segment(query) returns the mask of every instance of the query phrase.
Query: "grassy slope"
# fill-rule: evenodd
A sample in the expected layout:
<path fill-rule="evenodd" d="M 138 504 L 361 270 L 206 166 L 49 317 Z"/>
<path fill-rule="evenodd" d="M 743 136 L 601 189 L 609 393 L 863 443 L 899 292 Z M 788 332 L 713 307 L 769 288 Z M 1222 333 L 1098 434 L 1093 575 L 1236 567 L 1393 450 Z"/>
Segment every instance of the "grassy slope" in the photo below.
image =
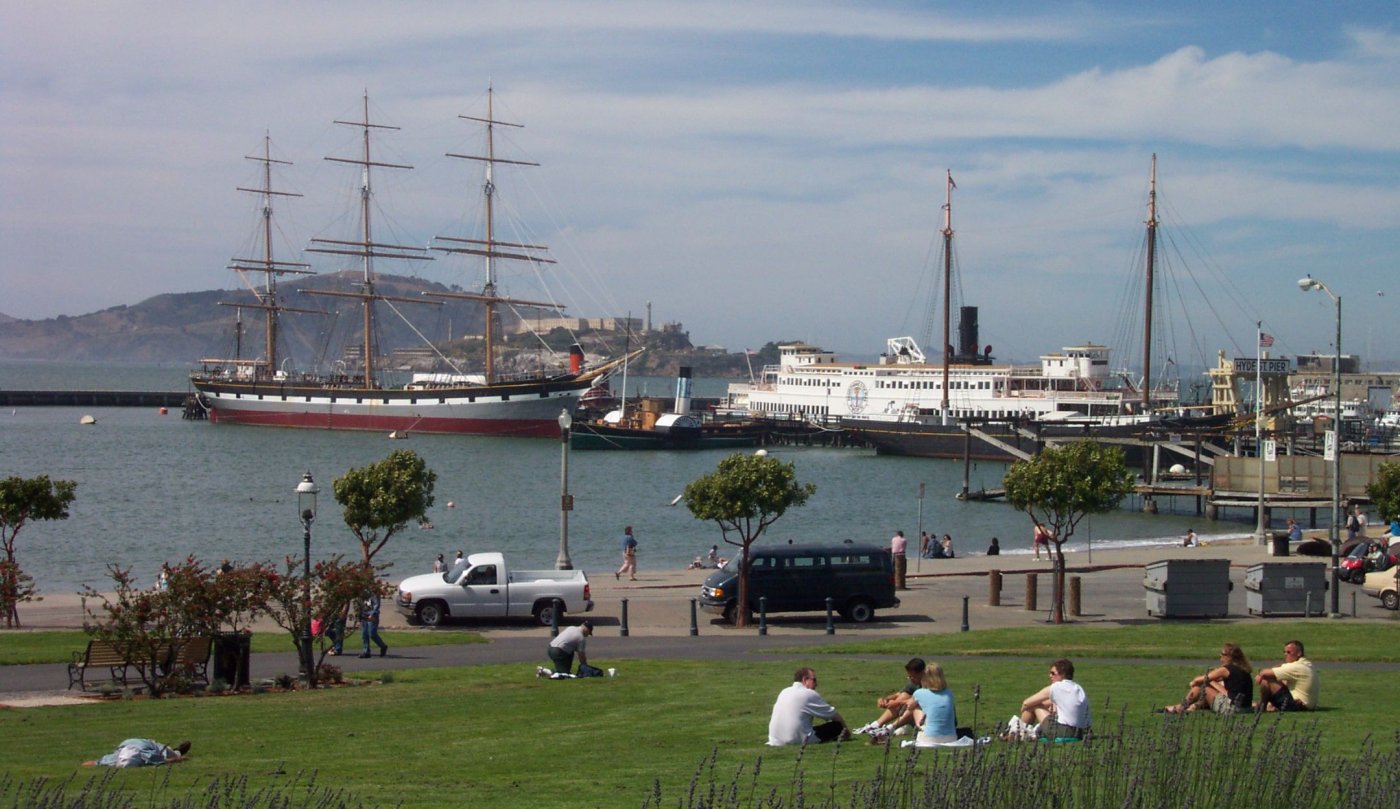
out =
<path fill-rule="evenodd" d="M 70 662 L 73 652 L 84 650 L 90 637 L 78 630 L 42 631 L 4 633 L 0 649 L 0 665 Z M 474 632 L 452 630 L 437 631 L 383 631 L 380 636 L 392 647 L 401 648 L 486 642 L 485 638 Z M 288 632 L 254 632 L 252 646 L 253 653 L 295 651 Z M 348 651 L 360 649 L 360 636 L 357 632 L 346 637 L 345 647 Z"/>
<path fill-rule="evenodd" d="M 195 757 L 174 768 L 116 772 L 119 783 L 143 791 L 169 774 L 180 790 L 219 774 L 248 774 L 254 785 L 286 783 L 302 771 L 316 771 L 319 784 L 339 787 L 367 801 L 410 806 L 637 806 L 659 780 L 667 806 L 683 796 L 698 764 L 717 750 L 717 777 L 724 784 L 742 767 L 746 786 L 755 760 L 764 759 L 758 789 L 791 793 L 799 750 L 763 747 L 772 698 L 791 680 L 792 662 L 606 661 L 621 671 L 619 678 L 577 682 L 536 680 L 530 664 L 397 672 L 392 683 L 319 692 L 130 702 L 0 712 L 0 737 L 27 740 L 6 754 L 6 770 L 15 777 L 67 777 L 81 760 L 103 755 L 128 736 L 194 740 Z M 1097 727 L 1114 733 L 1121 715 L 1130 728 L 1166 720 L 1148 709 L 1177 699 L 1196 666 L 1129 662 L 1083 666 L 1077 677 L 1091 696 Z M 1354 756 L 1368 734 L 1387 739 L 1400 722 L 1400 707 L 1391 701 L 1344 701 L 1343 697 L 1373 691 L 1377 673 L 1334 668 L 1323 673 L 1324 710 L 1308 716 L 1268 717 L 1267 722 L 1320 723 L 1325 752 Z M 981 686 L 976 722 L 981 733 L 1011 715 L 1022 697 L 1046 683 L 1044 665 L 991 659 L 947 664 L 963 723 L 973 722 L 972 685 Z M 903 675 L 898 663 L 833 656 L 815 658 L 823 694 L 857 724 L 874 717 L 873 699 L 896 686 Z M 830 782 L 870 777 L 883 762 L 883 749 L 857 745 L 809 750 L 803 762 L 808 795 Z M 905 647 L 934 657 L 922 640 Z M 1185 718 L 1192 723 L 1217 721 L 1204 715 Z M 1111 657 L 1111 649 L 1101 648 L 1092 656 Z"/>

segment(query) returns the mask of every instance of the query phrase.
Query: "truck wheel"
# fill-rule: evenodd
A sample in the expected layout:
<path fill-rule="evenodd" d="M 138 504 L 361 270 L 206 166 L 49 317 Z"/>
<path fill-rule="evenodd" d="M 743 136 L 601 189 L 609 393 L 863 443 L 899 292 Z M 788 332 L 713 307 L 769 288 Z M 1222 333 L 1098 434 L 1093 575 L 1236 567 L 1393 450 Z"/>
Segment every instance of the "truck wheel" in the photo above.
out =
<path fill-rule="evenodd" d="M 870 621 L 874 616 L 874 610 L 873 606 L 869 601 L 862 599 L 857 599 L 849 603 L 845 611 L 845 617 L 850 621 L 856 623 L 865 623 Z"/>
<path fill-rule="evenodd" d="M 415 612 L 417 620 L 425 627 L 438 627 L 443 625 L 447 617 L 446 607 L 440 602 L 429 601 L 420 603 L 416 608 Z"/>
<path fill-rule="evenodd" d="M 552 602 L 545 601 L 535 605 L 534 615 L 535 619 L 540 626 L 551 626 L 553 622 L 553 616 L 554 610 Z M 565 611 L 561 609 L 559 615 L 560 622 L 562 623 Z"/>
<path fill-rule="evenodd" d="M 1394 589 L 1383 593 L 1381 597 L 1382 605 L 1386 608 L 1392 610 L 1400 609 L 1400 595 Z"/>
<path fill-rule="evenodd" d="M 730 602 L 723 608 L 722 618 L 723 622 L 732 625 L 736 623 L 737 613 L 737 602 Z"/>

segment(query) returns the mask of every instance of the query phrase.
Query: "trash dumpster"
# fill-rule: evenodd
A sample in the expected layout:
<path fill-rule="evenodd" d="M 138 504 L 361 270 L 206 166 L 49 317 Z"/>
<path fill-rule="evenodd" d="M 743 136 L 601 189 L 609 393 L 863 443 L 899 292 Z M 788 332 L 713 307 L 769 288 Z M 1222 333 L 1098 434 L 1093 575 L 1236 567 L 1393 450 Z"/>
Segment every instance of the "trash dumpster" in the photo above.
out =
<path fill-rule="evenodd" d="M 1289 556 L 1289 541 L 1287 532 L 1272 532 L 1271 537 L 1269 555 L 1280 557 L 1285 557 Z"/>
<path fill-rule="evenodd" d="M 1328 588 L 1326 564 L 1302 562 L 1276 562 L 1254 564 L 1246 571 L 1245 580 L 1247 610 L 1251 614 L 1266 615 L 1293 615 L 1320 614 L 1325 611 L 1324 596 Z"/>
<path fill-rule="evenodd" d="M 250 681 L 251 633 L 223 632 L 215 635 L 213 647 L 213 679 L 221 680 L 236 689 L 249 686 Z"/>
<path fill-rule="evenodd" d="M 1201 618 L 1226 617 L 1228 613 L 1228 597 L 1233 585 L 1229 580 L 1229 561 L 1225 559 L 1178 559 L 1151 563 L 1146 566 L 1144 581 L 1147 614 L 1162 618 L 1192 617 Z"/>

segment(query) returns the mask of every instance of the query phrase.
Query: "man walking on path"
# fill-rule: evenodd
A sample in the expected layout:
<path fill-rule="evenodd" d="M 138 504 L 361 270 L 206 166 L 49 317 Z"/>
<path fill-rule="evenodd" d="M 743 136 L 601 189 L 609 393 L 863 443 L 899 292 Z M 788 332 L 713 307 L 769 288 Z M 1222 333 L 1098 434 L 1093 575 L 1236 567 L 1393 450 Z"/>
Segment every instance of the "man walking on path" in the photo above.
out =
<path fill-rule="evenodd" d="M 378 593 L 371 589 L 362 605 L 361 618 L 361 627 L 363 646 L 361 658 L 367 658 L 371 657 L 370 647 L 371 641 L 378 645 L 381 658 L 387 654 L 388 646 L 379 635 L 378 631 L 381 609 L 381 601 Z"/>

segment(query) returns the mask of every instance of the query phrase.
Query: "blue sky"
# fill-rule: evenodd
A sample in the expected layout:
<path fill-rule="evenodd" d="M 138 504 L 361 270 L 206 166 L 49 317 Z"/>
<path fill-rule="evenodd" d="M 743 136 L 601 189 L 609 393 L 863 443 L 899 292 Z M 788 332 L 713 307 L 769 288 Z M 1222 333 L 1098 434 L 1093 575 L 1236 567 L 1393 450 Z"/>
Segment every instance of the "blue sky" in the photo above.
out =
<path fill-rule="evenodd" d="M 1296 279 L 1311 272 L 1344 297 L 1344 350 L 1378 362 L 1400 358 L 1389 321 L 1400 242 L 1400 16 L 1394 3 L 919 3 L 585 2 L 440 3 L 5 4 L 0 21 L 0 312 L 25 319 L 81 314 L 166 292 L 236 287 L 226 260 L 247 250 L 255 219 L 252 199 L 233 190 L 258 181 L 251 155 L 270 131 L 276 156 L 296 163 L 278 174 L 279 185 L 306 195 L 278 206 L 286 258 L 317 236 L 343 239 L 349 178 L 323 156 L 351 154 L 354 134 L 329 122 L 355 116 L 366 90 L 376 118 L 402 128 L 383 141 L 384 158 L 419 170 L 378 180 L 384 238 L 415 244 L 469 230 L 479 175 L 442 153 L 474 151 L 480 135 L 455 116 L 482 114 L 486 85 L 495 84 L 499 116 L 527 124 L 500 144 L 505 155 L 544 165 L 497 176 L 511 232 L 554 248 L 549 280 L 506 280 L 516 295 L 552 294 L 579 315 L 642 313 L 650 301 L 656 322 L 682 320 L 697 343 L 754 348 L 766 340 L 799 338 L 849 353 L 876 354 L 891 335 L 924 336 L 947 170 L 953 173 L 958 301 L 981 307 L 982 338 L 1001 358 L 1032 362 L 1042 352 L 1085 340 L 1113 345 L 1120 363 L 1135 363 L 1138 263 L 1151 154 L 1157 153 L 1164 238 L 1158 337 L 1181 363 L 1252 353 L 1255 321 L 1277 336 L 1276 355 L 1333 350 L 1334 308 L 1324 294 L 1298 292 Z M 401 271 L 472 288 L 473 268 L 442 261 Z"/>

